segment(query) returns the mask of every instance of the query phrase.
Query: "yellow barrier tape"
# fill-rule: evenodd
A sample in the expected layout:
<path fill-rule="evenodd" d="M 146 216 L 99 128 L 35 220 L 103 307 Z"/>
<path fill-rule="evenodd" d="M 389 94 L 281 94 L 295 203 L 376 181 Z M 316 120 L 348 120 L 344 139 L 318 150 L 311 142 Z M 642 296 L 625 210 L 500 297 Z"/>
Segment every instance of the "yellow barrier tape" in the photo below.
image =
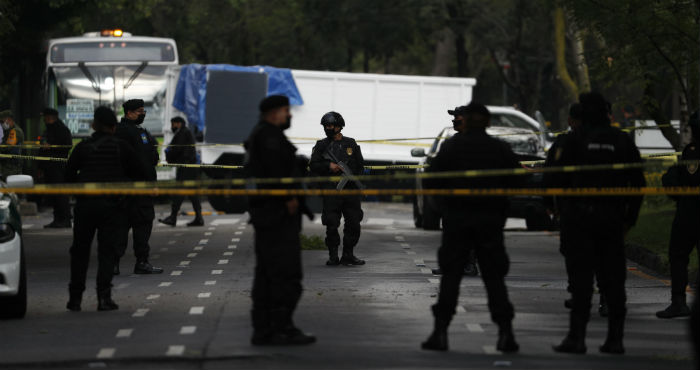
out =
<path fill-rule="evenodd" d="M 42 187 L 38 186 L 34 188 L 6 188 L 2 191 L 20 194 L 44 194 L 51 195 L 66 194 L 92 196 L 123 195 L 159 196 L 164 195 L 208 195 L 231 196 L 327 196 L 350 195 L 378 196 L 385 195 L 402 195 L 406 196 L 425 195 L 448 196 L 548 196 L 633 196 L 656 195 L 694 196 L 700 195 L 700 187 L 655 187 L 633 188 L 534 188 L 500 189 L 363 189 L 343 190 L 321 189 L 217 189 L 199 188 L 193 189 L 171 188 L 152 188 L 148 189 L 126 188 L 104 188 L 100 189 L 81 187 Z"/>

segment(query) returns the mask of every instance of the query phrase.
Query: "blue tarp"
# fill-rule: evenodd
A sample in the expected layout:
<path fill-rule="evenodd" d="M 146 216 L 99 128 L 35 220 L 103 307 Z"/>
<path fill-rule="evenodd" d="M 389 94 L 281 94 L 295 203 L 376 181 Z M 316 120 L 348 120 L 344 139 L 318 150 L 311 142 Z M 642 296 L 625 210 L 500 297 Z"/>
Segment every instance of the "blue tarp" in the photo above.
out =
<path fill-rule="evenodd" d="M 189 64 L 182 66 L 177 84 L 173 101 L 173 107 L 185 113 L 190 124 L 197 126 L 200 131 L 204 131 L 205 123 L 207 81 L 207 72 L 212 70 L 217 71 L 230 71 L 264 73 L 268 74 L 268 95 L 284 95 L 288 97 L 292 105 L 303 105 L 303 100 L 294 81 L 291 70 L 266 66 L 241 66 L 220 64 L 212 65 Z"/>

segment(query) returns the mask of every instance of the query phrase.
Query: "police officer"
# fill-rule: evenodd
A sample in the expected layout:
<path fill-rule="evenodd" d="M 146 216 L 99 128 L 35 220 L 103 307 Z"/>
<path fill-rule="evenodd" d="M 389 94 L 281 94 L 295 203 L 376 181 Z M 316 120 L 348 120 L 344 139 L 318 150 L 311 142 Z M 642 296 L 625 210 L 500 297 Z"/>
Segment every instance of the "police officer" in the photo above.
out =
<path fill-rule="evenodd" d="M 672 225 L 669 249 L 669 258 L 671 274 L 671 305 L 665 309 L 656 313 L 657 317 L 666 319 L 671 318 L 689 316 L 690 310 L 686 302 L 686 288 L 688 284 L 688 266 L 690 254 L 700 241 L 700 196 L 677 196 L 672 197 L 676 202 L 676 212 Z M 682 186 L 695 187 L 700 186 L 700 172 L 696 162 L 671 167 L 662 177 L 663 186 Z M 700 161 L 700 119 L 699 114 L 697 110 L 691 117 L 689 124 L 691 128 L 693 139 L 683 150 L 680 159 L 688 161 Z"/>
<path fill-rule="evenodd" d="M 315 342 L 315 337 L 304 333 L 294 325 L 292 317 L 302 292 L 302 279 L 301 246 L 299 236 L 301 229 L 300 200 L 294 196 L 261 196 L 250 198 L 249 211 L 255 231 L 255 243 L 256 265 L 252 293 L 253 307 L 251 313 L 254 332 L 250 342 L 254 345 L 301 345 Z M 259 108 L 261 115 L 259 123 L 255 126 L 245 144 L 247 155 L 245 170 L 248 177 L 259 178 L 274 178 L 296 176 L 298 172 L 297 161 L 295 155 L 296 149 L 285 136 L 284 131 L 290 127 L 291 121 L 288 98 L 280 95 L 272 95 L 261 101 Z M 268 184 L 259 184 L 258 188 L 299 188 L 294 185 Z"/>
<path fill-rule="evenodd" d="M 195 139 L 191 132 L 186 126 L 185 120 L 178 116 L 171 119 L 171 129 L 174 134 L 174 136 L 166 150 L 166 159 L 168 163 L 177 164 L 197 164 L 197 155 L 195 146 Z M 157 221 L 170 226 L 176 226 L 177 216 L 185 196 L 174 196 L 172 200 L 171 213 L 168 217 Z M 187 224 L 187 226 L 204 226 L 204 221 L 202 215 L 201 202 L 197 195 L 188 196 L 195 211 L 195 219 Z M 195 180 L 199 178 L 199 169 L 188 167 L 177 167 L 176 172 L 176 180 Z"/>
<path fill-rule="evenodd" d="M 570 329 L 562 344 L 552 347 L 556 352 L 577 353 L 586 353 L 585 339 L 586 329 L 590 316 L 593 276 L 597 272 L 604 283 L 602 293 L 606 295 L 609 313 L 608 320 L 608 333 L 605 343 L 599 348 L 602 353 L 624 354 L 623 339 L 626 297 L 625 293 L 626 263 L 624 248 L 624 238 L 627 231 L 636 223 L 642 198 L 638 196 L 599 196 L 595 197 L 575 197 L 568 201 L 567 208 L 578 217 L 578 222 L 568 233 L 565 257 L 572 291 L 573 305 L 570 314 Z M 607 101 L 599 93 L 585 93 L 578 98 L 582 108 L 583 127 L 560 147 L 560 164 L 565 165 L 601 165 L 617 163 L 641 163 L 639 151 L 629 135 L 611 126 Z M 566 183 L 575 188 L 634 187 L 644 187 L 645 183 L 642 168 L 620 170 L 580 171 L 567 175 Z"/>
<path fill-rule="evenodd" d="M 98 255 L 97 286 L 98 305 L 97 310 L 102 311 L 116 310 L 119 306 L 111 299 L 111 291 L 116 245 L 116 235 L 123 231 L 127 222 L 126 203 L 124 197 L 114 196 L 78 196 L 74 210 L 75 218 L 73 233 L 73 243 L 70 250 L 71 262 L 71 274 L 69 288 L 70 299 L 67 304 L 67 310 L 80 311 L 83 292 L 85 288 L 86 277 L 90 256 L 90 250 L 93 238 L 97 233 Z M 98 107 L 94 113 L 94 120 L 92 126 L 95 131 L 91 136 L 77 145 L 68 159 L 65 177 L 68 182 L 113 182 L 143 180 L 146 174 L 136 153 L 128 144 L 114 136 L 117 120 L 113 111 L 106 107 Z"/>
<path fill-rule="evenodd" d="M 547 167 L 556 167 L 561 165 L 562 148 L 567 146 L 569 142 L 573 140 L 579 132 L 582 124 L 582 108 L 579 102 L 571 105 L 569 110 L 568 123 L 570 128 L 570 132 L 559 135 L 548 151 L 544 166 Z M 547 198 L 549 208 L 557 213 L 559 217 L 560 231 L 560 253 L 564 256 L 566 256 L 570 231 L 577 226 L 577 216 L 569 205 L 570 199 L 563 197 Z M 566 182 L 568 177 L 560 172 L 545 173 L 544 180 L 548 187 L 558 188 L 571 186 Z M 608 311 L 604 293 L 600 295 L 600 299 L 598 309 L 600 315 L 606 318 Z M 565 301 L 565 307 L 571 309 L 573 306 L 573 299 L 570 298 Z M 600 274 L 596 274 L 599 290 L 602 290 Z M 571 292 L 570 283 L 566 291 Z M 570 267 L 567 265 L 567 272 Z"/>
<path fill-rule="evenodd" d="M 326 227 L 326 234 L 325 243 L 329 251 L 329 259 L 325 264 L 329 266 L 335 266 L 342 264 L 347 266 L 364 265 L 365 261 L 358 258 L 354 255 L 354 249 L 359 240 L 361 228 L 360 223 L 363 218 L 360 195 L 352 195 L 348 196 L 323 196 L 323 205 L 322 222 Z M 327 138 L 317 141 L 313 149 L 309 166 L 311 171 L 318 176 L 328 176 L 341 174 L 345 171 L 341 166 L 350 171 L 349 175 L 356 175 L 361 174 L 364 168 L 364 162 L 359 145 L 351 138 L 344 136 L 341 132 L 345 125 L 343 117 L 338 112 L 327 112 L 320 120 Z M 344 217 L 343 242 L 342 258 L 338 258 L 338 248 L 341 241 L 338 229 L 340 225 L 341 216 Z M 358 189 L 359 184 L 353 181 L 348 181 L 343 189 Z M 338 188 L 337 184 L 327 183 L 322 183 L 322 187 L 332 189 Z"/>
<path fill-rule="evenodd" d="M 39 151 L 39 156 L 58 158 L 68 158 L 72 144 L 72 136 L 70 131 L 58 117 L 58 111 L 52 108 L 45 108 L 43 111 L 43 118 L 46 128 L 41 137 L 41 147 Z M 56 195 L 49 197 L 53 207 L 53 221 L 43 227 L 47 228 L 71 228 L 69 196 L 65 195 Z M 50 161 L 40 161 L 39 165 L 43 172 L 46 184 L 60 184 L 65 182 L 65 164 L 62 162 Z"/>
<path fill-rule="evenodd" d="M 129 225 L 126 232 L 122 233 L 118 245 L 118 258 L 114 267 L 114 274 L 119 275 L 119 260 L 125 253 L 128 242 L 128 229 L 133 230 L 133 246 L 137 261 L 134 268 L 134 274 L 159 274 L 163 272 L 162 268 L 152 266 L 148 260 L 150 252 L 149 241 L 155 216 L 153 198 L 149 196 L 129 197 L 128 210 Z M 155 168 L 159 159 L 157 142 L 146 129 L 141 126 L 145 118 L 146 112 L 144 108 L 144 101 L 140 99 L 127 100 L 123 105 L 124 116 L 117 126 L 116 136 L 127 142 L 135 150 L 147 172 L 146 181 L 157 181 Z"/>
<path fill-rule="evenodd" d="M 0 113 L 0 120 L 3 131 L 3 135 L 2 142 L 3 146 L 0 150 L 0 153 L 7 154 L 18 155 L 22 155 L 21 147 L 24 143 L 24 133 L 22 129 L 16 125 L 12 111 L 6 110 Z M 18 158 L 0 158 L 0 175 L 4 179 L 8 176 L 22 173 L 22 160 Z"/>
<path fill-rule="evenodd" d="M 438 252 L 438 261 L 442 274 L 438 302 L 431 307 L 435 320 L 434 332 L 422 345 L 423 350 L 448 350 L 447 330 L 456 308 L 461 280 L 471 249 L 475 250 L 488 298 L 488 304 L 492 320 L 500 327 L 496 349 L 503 352 L 515 352 L 519 350 L 512 328 L 514 309 L 509 300 L 504 278 L 509 269 L 509 259 L 505 249 L 503 234 L 508 205 L 507 197 L 449 197 L 444 204 L 442 244 Z M 459 133 L 445 141 L 429 168 L 429 172 L 519 168 L 520 164 L 508 144 L 488 135 L 485 130 L 490 121 L 490 112 L 484 105 L 474 102 L 447 112 L 454 116 L 453 123 Z M 516 176 L 491 177 L 432 179 L 427 186 L 448 189 L 481 188 L 518 188 L 520 182 Z"/>

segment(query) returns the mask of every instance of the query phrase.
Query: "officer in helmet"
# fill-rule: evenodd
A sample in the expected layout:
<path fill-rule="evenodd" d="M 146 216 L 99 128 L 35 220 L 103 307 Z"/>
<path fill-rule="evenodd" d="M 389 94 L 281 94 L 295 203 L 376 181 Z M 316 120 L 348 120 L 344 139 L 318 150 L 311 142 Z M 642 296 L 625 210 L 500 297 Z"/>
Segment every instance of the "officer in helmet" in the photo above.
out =
<path fill-rule="evenodd" d="M 329 258 L 325 265 L 332 266 L 343 265 L 347 266 L 364 265 L 365 261 L 358 258 L 354 255 L 354 249 L 360 238 L 360 223 L 363 218 L 360 195 L 340 195 L 336 196 L 327 196 L 323 198 L 322 224 L 326 226 L 326 234 L 325 243 L 329 251 Z M 317 141 L 312 153 L 310 164 L 310 171 L 319 176 L 331 176 L 335 175 L 354 176 L 362 173 L 364 162 L 360 148 L 354 139 L 344 136 L 341 132 L 345 125 L 343 117 L 338 112 L 327 112 L 320 120 L 327 138 Z M 331 183 L 321 183 L 323 188 L 340 190 L 349 189 L 358 189 L 362 185 L 357 181 L 349 181 L 345 180 L 337 184 Z M 341 240 L 338 230 L 342 216 L 344 220 L 342 258 L 338 257 L 338 250 Z"/>

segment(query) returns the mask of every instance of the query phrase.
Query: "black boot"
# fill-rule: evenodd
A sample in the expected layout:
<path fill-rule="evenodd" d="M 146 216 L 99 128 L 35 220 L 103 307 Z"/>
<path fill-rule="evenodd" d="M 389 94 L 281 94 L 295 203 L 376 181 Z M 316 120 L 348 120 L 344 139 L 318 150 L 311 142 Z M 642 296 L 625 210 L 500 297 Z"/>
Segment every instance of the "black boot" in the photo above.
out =
<path fill-rule="evenodd" d="M 137 262 L 134 268 L 134 273 L 137 274 L 159 274 L 163 273 L 163 269 L 161 268 L 152 266 L 147 260 L 143 260 Z"/>
<path fill-rule="evenodd" d="M 271 332 L 260 345 L 308 345 L 316 342 L 316 337 L 305 333 L 295 326 L 291 318 L 292 311 L 285 309 L 275 309 L 268 312 L 270 322 Z"/>
<path fill-rule="evenodd" d="M 69 300 L 67 303 L 66 308 L 71 311 L 77 312 L 81 311 L 81 304 L 83 291 L 81 290 L 69 289 Z"/>
<path fill-rule="evenodd" d="M 587 350 L 585 343 L 587 320 L 578 317 L 572 313 L 570 315 L 570 327 L 569 332 L 559 346 L 553 346 L 554 351 L 563 353 L 584 354 Z"/>
<path fill-rule="evenodd" d="M 202 214 L 198 214 L 193 221 L 190 222 L 185 225 L 188 227 L 195 227 L 204 226 L 204 221 L 202 216 L 200 215 Z"/>
<path fill-rule="evenodd" d="M 656 313 L 657 318 L 667 319 L 679 317 L 685 317 L 690 316 L 691 310 L 687 305 L 685 292 L 684 294 L 672 295 L 672 304 L 665 309 Z"/>
<path fill-rule="evenodd" d="M 120 307 L 111 299 L 111 289 L 98 290 L 98 304 L 97 311 L 107 311 L 116 310 Z"/>
<path fill-rule="evenodd" d="M 251 317 L 254 331 L 251 340 L 251 345 L 265 345 L 269 339 L 271 333 L 271 329 L 267 311 L 259 309 L 251 310 Z"/>
<path fill-rule="evenodd" d="M 448 328 L 451 320 L 447 320 L 442 318 L 437 318 L 436 316 L 434 323 L 434 329 L 433 331 L 426 341 L 422 343 L 421 347 L 425 350 L 446 351 L 448 350 Z"/>
<path fill-rule="evenodd" d="M 168 225 L 172 227 L 176 226 L 177 217 L 176 214 L 172 214 L 167 217 L 162 219 L 158 219 L 159 222 L 163 224 Z"/>
<path fill-rule="evenodd" d="M 564 304 L 565 308 L 570 309 L 574 308 L 573 307 L 573 299 L 571 298 L 564 300 Z"/>
<path fill-rule="evenodd" d="M 327 266 L 336 266 L 340 265 L 340 260 L 338 257 L 338 246 L 334 247 L 328 246 L 329 254 L 329 258 L 327 262 L 326 263 Z"/>
<path fill-rule="evenodd" d="M 355 266 L 364 265 L 365 261 L 358 258 L 353 254 L 353 248 L 344 247 L 343 250 L 343 254 L 340 260 L 340 263 L 345 266 Z"/>
<path fill-rule="evenodd" d="M 624 322 L 625 316 L 620 316 L 614 317 L 610 316 L 608 320 L 608 331 L 606 340 L 604 344 L 599 347 L 600 352 L 604 353 L 615 354 L 624 354 L 625 350 L 623 344 L 624 326 Z"/>
<path fill-rule="evenodd" d="M 470 261 L 465 267 L 463 272 L 464 276 L 472 276 L 470 277 L 478 276 L 479 272 L 476 263 L 471 263 Z"/>
<path fill-rule="evenodd" d="M 600 298 L 598 310 L 600 316 L 603 317 L 608 317 L 609 313 L 607 302 L 604 294 L 600 293 Z"/>
<path fill-rule="evenodd" d="M 512 323 L 513 322 L 510 321 L 499 324 L 499 335 L 496 350 L 507 353 L 514 353 L 519 351 L 519 346 L 515 339 L 512 327 Z"/>

